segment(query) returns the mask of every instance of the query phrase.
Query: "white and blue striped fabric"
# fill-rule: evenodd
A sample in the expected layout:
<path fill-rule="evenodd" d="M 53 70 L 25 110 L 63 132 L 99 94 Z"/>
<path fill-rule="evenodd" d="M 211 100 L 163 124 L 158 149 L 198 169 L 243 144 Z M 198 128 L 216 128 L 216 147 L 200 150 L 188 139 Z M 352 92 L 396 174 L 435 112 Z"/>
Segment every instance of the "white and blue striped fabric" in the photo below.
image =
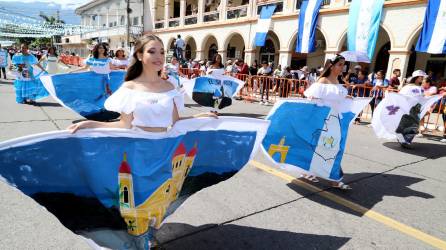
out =
<path fill-rule="evenodd" d="M 349 14 L 349 23 L 347 35 L 348 41 L 348 51 L 364 52 L 368 55 L 369 59 L 373 58 L 376 42 L 378 37 L 379 27 L 381 19 L 384 0 L 353 0 L 350 7 Z"/>
<path fill-rule="evenodd" d="M 316 51 L 315 45 L 315 41 L 316 29 L 320 7 L 322 3 L 322 0 L 306 0 L 302 2 L 299 16 L 299 20 L 296 49 L 295 51 L 298 53 L 310 53 Z"/>
<path fill-rule="evenodd" d="M 425 16 L 423 27 L 421 32 L 419 38 L 418 42 L 416 46 L 416 51 L 429 53 L 434 54 L 446 54 L 446 0 L 429 0 Z"/>
<path fill-rule="evenodd" d="M 258 46 L 264 46 L 265 44 L 267 34 L 269 30 L 270 25 L 272 16 L 277 5 L 273 4 L 271 5 L 266 5 L 262 7 L 259 19 L 258 20 L 256 28 L 255 45 Z"/>

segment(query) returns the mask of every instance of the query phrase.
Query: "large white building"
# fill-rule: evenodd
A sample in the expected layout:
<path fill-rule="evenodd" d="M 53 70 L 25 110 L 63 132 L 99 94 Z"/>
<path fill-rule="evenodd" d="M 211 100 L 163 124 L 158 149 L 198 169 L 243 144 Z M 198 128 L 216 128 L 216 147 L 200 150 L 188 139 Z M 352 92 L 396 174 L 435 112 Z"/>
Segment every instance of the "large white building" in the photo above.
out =
<path fill-rule="evenodd" d="M 93 0 L 77 8 L 75 13 L 81 16 L 81 26 L 89 26 L 93 28 L 91 31 L 73 35 L 68 33 L 62 39 L 60 45 L 64 51 L 73 52 L 83 57 L 89 55 L 89 49 L 91 44 L 99 42 L 108 42 L 112 51 L 120 47 L 126 48 L 128 46 L 127 41 L 128 26 L 129 28 L 129 39 L 131 43 L 142 34 L 144 15 L 143 11 L 144 7 L 144 0 L 130 0 L 130 8 L 129 23 L 127 17 L 127 2 L 123 0 Z"/>
<path fill-rule="evenodd" d="M 326 57 L 342 51 L 346 50 L 346 41 L 350 0 L 325 0 L 321 9 L 317 29 L 317 52 L 308 54 L 295 54 L 299 10 L 302 0 L 276 0 L 272 1 L 238 0 L 153 0 L 151 7 L 151 14 L 154 18 L 154 32 L 164 40 L 166 49 L 171 48 L 173 39 L 180 33 L 187 43 L 186 56 L 190 58 L 210 59 L 214 53 L 219 52 L 224 59 L 228 58 L 243 57 L 249 64 L 255 61 L 272 60 L 281 65 L 290 65 L 297 67 L 304 65 L 315 67 L 322 65 Z M 384 69 L 389 77 L 393 69 L 400 68 L 404 76 L 415 69 L 432 70 L 444 77 L 446 73 L 446 55 L 434 55 L 414 52 L 414 47 L 417 41 L 423 23 L 427 0 L 391 0 L 385 2 L 379 35 L 375 51 L 375 55 L 370 66 L 370 70 Z M 271 3 L 277 3 L 276 12 L 273 17 L 265 48 L 257 48 L 253 45 L 260 6 Z"/>

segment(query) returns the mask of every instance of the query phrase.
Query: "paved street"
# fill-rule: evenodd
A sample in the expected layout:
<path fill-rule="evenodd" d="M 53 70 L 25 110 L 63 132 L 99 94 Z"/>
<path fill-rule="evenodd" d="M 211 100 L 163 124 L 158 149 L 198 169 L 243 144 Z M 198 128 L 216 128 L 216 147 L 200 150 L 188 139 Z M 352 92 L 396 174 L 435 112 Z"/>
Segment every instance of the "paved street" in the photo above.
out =
<path fill-rule="evenodd" d="M 191 196 L 166 220 L 155 237 L 164 249 L 406 249 L 446 249 L 446 144 L 439 143 L 436 137 L 416 138 L 413 150 L 401 149 L 397 143 L 378 140 L 374 135 L 372 129 L 364 125 L 355 125 L 351 128 L 343 161 L 345 179 L 354 189 L 346 192 L 329 189 L 326 182 L 314 185 L 293 178 L 285 172 L 278 170 L 260 152 L 243 170 L 229 180 L 210 187 Z M 55 217 L 31 199 L 0 181 L 0 221 L 3 225 L 0 230 L 0 249 L 87 249 L 88 245 L 82 238 L 64 227 Z M 16 105 L 12 82 L 0 82 L 0 141 L 40 132 L 62 129 L 82 118 L 62 107 L 49 98 L 40 102 L 40 106 Z M 271 107 L 237 101 L 234 105 L 221 114 L 263 118 Z M 188 115 L 205 110 L 190 103 L 183 114 Z M 84 236 L 96 237 L 97 242 L 101 243 L 98 234 L 85 232 Z M 116 243 L 108 242 L 109 247 L 122 248 L 118 239 Z"/>

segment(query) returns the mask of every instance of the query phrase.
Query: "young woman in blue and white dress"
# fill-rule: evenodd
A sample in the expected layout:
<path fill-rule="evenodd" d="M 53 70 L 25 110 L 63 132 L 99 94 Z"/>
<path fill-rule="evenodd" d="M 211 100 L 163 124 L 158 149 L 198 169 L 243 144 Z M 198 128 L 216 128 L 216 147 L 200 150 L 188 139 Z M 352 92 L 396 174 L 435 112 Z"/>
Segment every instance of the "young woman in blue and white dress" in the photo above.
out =
<path fill-rule="evenodd" d="M 177 90 L 170 81 L 161 79 L 161 71 L 163 70 L 164 58 L 164 47 L 161 39 L 153 35 L 148 35 L 143 37 L 136 42 L 132 63 L 128 69 L 124 84 L 110 97 L 106 101 L 104 106 L 107 110 L 120 113 L 121 117 L 119 121 L 109 123 L 93 121 L 85 121 L 71 125 L 68 129 L 73 133 L 79 129 L 90 128 L 126 128 L 146 131 L 151 132 L 164 132 L 177 121 L 184 118 L 180 118 L 178 111 L 184 107 L 184 94 Z M 216 115 L 209 113 L 204 113 L 193 116 L 196 117 L 216 117 Z"/>
<path fill-rule="evenodd" d="M 40 64 L 35 56 L 29 53 L 28 44 L 21 44 L 21 53 L 18 53 L 12 57 L 11 69 L 16 73 L 16 81 L 15 79 L 14 84 L 16 95 L 16 103 L 36 105 L 35 100 L 43 98 L 49 95 L 41 82 L 36 76 L 33 67 L 34 65 L 40 69 L 45 72 L 45 70 Z"/>
<path fill-rule="evenodd" d="M 108 57 L 108 45 L 105 43 L 99 43 L 93 47 L 92 54 L 93 56 L 86 59 L 85 64 L 84 66 L 78 69 L 74 70 L 69 73 L 71 73 L 88 70 L 91 70 L 98 74 L 102 74 L 106 75 L 110 73 L 112 69 L 113 70 L 118 69 L 118 67 L 114 66 L 112 63 L 112 59 Z"/>
<path fill-rule="evenodd" d="M 340 113 L 339 108 L 345 100 L 347 98 L 352 98 L 348 96 L 348 90 L 340 84 L 338 78 L 342 73 L 346 59 L 342 55 L 337 55 L 332 59 L 328 60 L 319 79 L 307 89 L 304 93 L 305 96 L 310 99 L 318 99 L 332 108 L 331 112 Z M 329 121 L 332 119 L 327 119 L 327 130 L 322 132 L 321 138 L 332 136 L 336 138 L 341 136 L 340 126 L 338 120 Z M 319 143 L 315 149 L 315 153 L 319 155 L 323 155 L 325 159 L 333 158 L 337 155 L 326 155 L 329 154 L 337 154 L 337 152 L 330 150 L 324 150 L 324 146 Z M 352 188 L 341 181 L 331 181 L 333 187 L 345 190 Z M 302 174 L 302 177 L 312 182 L 319 182 L 315 174 L 307 173 L 309 174 Z M 321 160 L 320 164 L 325 165 L 326 163 Z"/>

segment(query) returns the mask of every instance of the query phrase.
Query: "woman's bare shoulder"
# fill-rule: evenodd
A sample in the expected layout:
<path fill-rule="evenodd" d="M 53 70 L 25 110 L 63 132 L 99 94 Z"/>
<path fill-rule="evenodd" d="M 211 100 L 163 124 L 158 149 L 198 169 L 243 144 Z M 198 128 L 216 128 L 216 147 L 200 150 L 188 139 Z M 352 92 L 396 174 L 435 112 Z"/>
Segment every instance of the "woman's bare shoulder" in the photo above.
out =
<path fill-rule="evenodd" d="M 125 81 L 122 85 L 122 87 L 125 87 L 129 89 L 135 89 L 135 87 L 136 83 L 132 80 L 130 81 Z"/>
<path fill-rule="evenodd" d="M 321 77 L 316 81 L 319 83 L 330 83 L 328 79 L 325 77 Z"/>

